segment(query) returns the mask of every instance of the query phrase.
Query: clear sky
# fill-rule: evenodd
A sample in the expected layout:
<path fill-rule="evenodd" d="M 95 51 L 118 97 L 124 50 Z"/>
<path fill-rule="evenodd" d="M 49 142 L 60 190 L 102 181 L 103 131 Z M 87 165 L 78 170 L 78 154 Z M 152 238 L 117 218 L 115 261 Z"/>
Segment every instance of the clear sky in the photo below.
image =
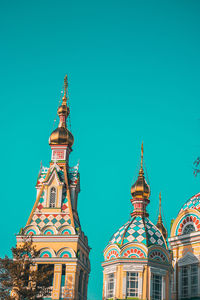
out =
<path fill-rule="evenodd" d="M 56 0 L 14 1 L 1 1 L 0 14 L 0 88 L 1 110 L 0 126 L 1 188 L 1 216 L 0 220 L 1 236 L 0 255 L 10 254 L 9 250 L 15 243 L 15 234 L 25 225 L 35 200 L 35 186 L 41 160 L 47 167 L 50 160 L 50 148 L 47 141 L 52 130 L 65 74 L 69 74 L 69 89 L 71 113 L 71 130 L 74 135 L 75 141 L 70 159 L 73 166 L 80 158 L 81 186 L 78 208 L 83 230 L 87 234 L 92 251 L 90 256 L 92 269 L 89 283 L 88 300 L 100 300 L 102 293 L 102 269 L 103 251 L 112 234 L 129 219 L 132 207 L 130 201 L 130 189 L 137 176 L 139 168 L 141 142 L 144 141 L 144 158 L 151 189 L 151 196 L 148 208 L 151 220 L 157 222 L 159 192 L 162 192 L 164 218 L 169 231 L 171 219 L 175 217 L 184 202 L 190 197 L 200 191 L 200 178 L 193 177 L 193 162 L 200 153 L 200 17 L 200 1 L 121 0 L 81 1 Z"/>

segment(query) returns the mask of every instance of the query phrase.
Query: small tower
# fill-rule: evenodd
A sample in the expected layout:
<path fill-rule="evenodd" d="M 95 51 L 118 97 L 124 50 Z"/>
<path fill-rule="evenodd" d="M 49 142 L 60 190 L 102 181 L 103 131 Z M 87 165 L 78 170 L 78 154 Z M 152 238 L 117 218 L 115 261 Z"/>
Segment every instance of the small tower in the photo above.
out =
<path fill-rule="evenodd" d="M 146 206 L 149 204 L 150 188 L 146 181 L 144 176 L 143 163 L 143 144 L 142 142 L 141 151 L 141 165 L 138 178 L 131 188 L 131 193 L 132 197 L 131 202 L 134 208 L 132 213 L 131 214 L 132 218 L 134 216 L 141 215 L 146 217 L 150 216 L 149 215 L 146 210 Z"/>
<path fill-rule="evenodd" d="M 49 143 L 52 151 L 50 167 L 41 167 L 36 185 L 37 195 L 35 203 L 26 225 L 17 237 L 17 244 L 20 245 L 23 241 L 25 236 L 31 235 L 33 244 L 40 252 L 40 257 L 36 259 L 38 269 L 41 264 L 48 264 L 49 268 L 54 271 L 52 279 L 51 292 L 47 299 L 58 299 L 87 300 L 87 288 L 90 269 L 88 240 L 82 230 L 78 215 L 77 206 L 78 195 L 80 191 L 80 187 L 79 164 L 73 167 L 69 167 L 69 154 L 71 153 L 74 140 L 72 133 L 67 128 L 66 121 L 70 111 L 67 104 L 68 98 L 67 94 L 68 84 L 66 75 L 64 82 L 64 94 L 61 105 L 57 111 L 59 118 L 59 126 L 50 134 Z"/>
<path fill-rule="evenodd" d="M 161 212 L 161 193 L 160 191 L 159 198 L 159 211 L 158 220 L 156 225 L 159 230 L 160 230 L 163 235 L 166 241 L 167 239 L 167 231 L 163 224 Z"/>
<path fill-rule="evenodd" d="M 170 287 L 171 265 L 170 256 L 165 239 L 159 229 L 150 221 L 146 208 L 149 203 L 150 187 L 145 180 L 143 166 L 143 145 L 142 143 L 141 154 L 141 166 L 137 180 L 131 188 L 131 193 L 132 197 L 131 202 L 133 205 L 133 212 L 131 212 L 131 218 L 114 233 L 111 238 L 104 251 L 103 274 L 103 300 L 110 299 L 147 299 L 170 300 Z"/>

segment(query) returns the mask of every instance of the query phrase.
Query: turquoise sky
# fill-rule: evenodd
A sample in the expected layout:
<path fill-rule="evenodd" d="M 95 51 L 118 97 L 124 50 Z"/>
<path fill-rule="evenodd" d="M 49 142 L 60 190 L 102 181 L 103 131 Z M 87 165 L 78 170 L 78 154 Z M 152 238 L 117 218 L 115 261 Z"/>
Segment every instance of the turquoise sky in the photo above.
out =
<path fill-rule="evenodd" d="M 71 166 L 80 159 L 81 187 L 78 208 L 83 230 L 87 234 L 92 251 L 90 256 L 92 269 L 89 283 L 88 300 L 100 300 L 102 293 L 102 253 L 112 234 L 129 219 L 132 208 L 130 201 L 130 189 L 138 174 L 140 159 L 140 147 L 143 139 L 145 164 L 151 188 L 151 201 L 148 207 L 151 220 L 156 222 L 158 211 L 158 194 L 162 191 L 164 218 L 169 230 L 171 219 L 175 217 L 184 202 L 190 197 L 200 191 L 200 178 L 193 177 L 193 162 L 200 154 L 200 17 L 200 1 L 164 1 L 126 1 L 70 1 L 52 0 L 16 1 L 1 1 L 0 16 L 0 90 L 1 106 L 0 131 L 1 183 L 1 216 L 0 220 L 1 236 L 0 256 L 9 254 L 9 250 L 15 243 L 15 234 L 25 225 L 35 200 L 35 186 L 41 160 L 47 167 L 50 160 L 50 148 L 47 141 L 52 130 L 65 74 L 69 74 L 69 89 L 71 113 L 71 127 L 75 140 L 71 157 Z"/>

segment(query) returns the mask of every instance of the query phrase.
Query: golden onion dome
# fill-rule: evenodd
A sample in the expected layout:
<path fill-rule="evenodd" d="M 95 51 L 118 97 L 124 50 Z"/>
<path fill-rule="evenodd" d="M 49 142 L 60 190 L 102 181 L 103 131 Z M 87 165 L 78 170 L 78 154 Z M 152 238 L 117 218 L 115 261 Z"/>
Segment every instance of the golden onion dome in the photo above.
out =
<path fill-rule="evenodd" d="M 70 112 L 69 108 L 67 105 L 67 89 L 68 87 L 67 76 L 65 76 L 64 83 L 64 95 L 62 99 L 62 103 L 60 107 L 58 108 L 57 113 L 60 119 L 58 127 L 51 133 L 49 140 L 49 144 L 52 145 L 66 145 L 72 147 L 72 146 L 74 142 L 74 138 L 71 132 L 67 129 L 66 124 L 66 120 Z"/>
<path fill-rule="evenodd" d="M 145 179 L 144 175 L 143 168 L 141 168 L 139 174 L 137 181 L 132 185 L 131 189 L 131 193 L 133 197 L 141 196 L 141 197 L 145 198 L 149 198 L 150 194 L 150 188 Z"/>
<path fill-rule="evenodd" d="M 71 147 L 73 147 L 72 146 L 74 142 L 74 138 L 72 134 L 67 128 L 63 127 L 59 127 L 53 131 L 50 136 L 49 140 L 49 144 L 52 145 L 67 145 Z"/>

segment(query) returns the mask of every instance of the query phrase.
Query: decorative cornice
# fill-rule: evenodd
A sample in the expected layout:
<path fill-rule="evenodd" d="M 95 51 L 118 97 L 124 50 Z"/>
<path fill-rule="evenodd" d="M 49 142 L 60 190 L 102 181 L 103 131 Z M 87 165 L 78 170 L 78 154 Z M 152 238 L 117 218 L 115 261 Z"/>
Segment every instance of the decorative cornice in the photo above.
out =
<path fill-rule="evenodd" d="M 66 242 L 64 243 L 71 242 L 77 242 L 84 248 L 87 253 L 89 253 L 91 248 L 87 245 L 86 245 L 84 241 L 82 240 L 80 235 L 72 235 L 74 236 L 66 235 L 51 235 L 53 236 L 47 235 L 32 235 L 31 238 L 33 243 L 36 242 L 47 242 L 45 243 L 52 242 L 56 242 L 54 243 L 62 242 Z M 20 235 L 17 235 L 16 237 L 17 243 L 23 243 L 24 241 L 24 236 Z"/>
<path fill-rule="evenodd" d="M 198 232 L 191 232 L 193 233 L 177 236 L 176 236 L 168 238 L 168 242 L 170 243 L 171 247 L 173 247 L 179 245 L 185 245 L 189 243 L 199 242 L 200 236 L 200 231 L 196 231 Z"/>

